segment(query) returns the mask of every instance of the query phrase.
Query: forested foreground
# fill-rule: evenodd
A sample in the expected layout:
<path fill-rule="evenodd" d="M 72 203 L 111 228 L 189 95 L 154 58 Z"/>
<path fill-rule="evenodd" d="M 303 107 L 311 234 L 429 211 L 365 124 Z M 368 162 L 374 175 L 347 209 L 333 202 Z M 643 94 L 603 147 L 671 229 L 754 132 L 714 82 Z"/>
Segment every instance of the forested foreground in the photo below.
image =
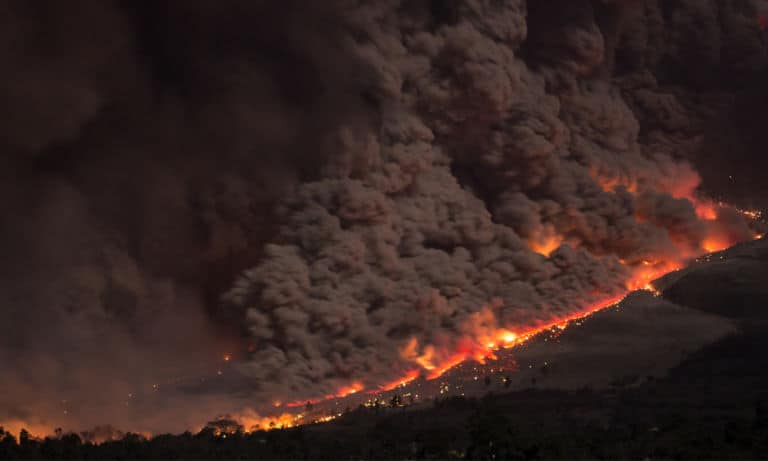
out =
<path fill-rule="evenodd" d="M 96 445 L 84 442 L 78 434 L 62 434 L 39 441 L 19 434 L 0 433 L 0 458 L 5 459 L 300 459 L 501 459 L 648 458 L 707 459 L 768 458 L 768 360 L 762 353 L 768 344 L 763 335 L 758 332 L 728 338 L 694 354 L 662 380 L 633 376 L 617 381 L 611 390 L 550 391 L 533 389 L 477 399 L 454 397 L 413 408 L 360 408 L 330 423 L 280 430 L 250 433 L 223 431 L 213 425 L 196 434 L 158 435 L 148 440 L 137 434 L 126 434 L 122 439 Z"/>

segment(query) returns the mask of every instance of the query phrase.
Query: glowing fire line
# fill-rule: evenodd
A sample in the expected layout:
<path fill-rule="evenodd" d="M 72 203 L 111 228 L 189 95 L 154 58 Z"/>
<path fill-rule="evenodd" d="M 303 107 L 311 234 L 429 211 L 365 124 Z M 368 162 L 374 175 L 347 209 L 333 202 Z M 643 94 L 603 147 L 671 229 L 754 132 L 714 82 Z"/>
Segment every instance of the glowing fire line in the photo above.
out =
<path fill-rule="evenodd" d="M 322 397 L 313 399 L 301 400 L 285 403 L 284 406 L 290 408 L 298 407 L 304 405 L 310 404 L 311 405 L 336 398 L 343 398 L 361 391 L 365 389 L 364 385 L 358 382 L 356 382 L 344 387 L 334 394 L 329 394 Z M 280 406 L 279 404 L 274 406 Z"/>
<path fill-rule="evenodd" d="M 725 249 L 738 242 L 718 229 L 717 222 L 721 211 L 725 209 L 733 210 L 749 220 L 759 220 L 762 216 L 760 211 L 738 209 L 727 204 L 697 198 L 689 191 L 673 191 L 672 195 L 686 198 L 693 204 L 697 217 L 709 226 L 707 235 L 699 244 L 699 250 L 679 248 L 680 252 L 676 258 L 658 261 L 643 260 L 631 263 L 620 261 L 623 265 L 630 267 L 633 275 L 625 283 L 626 290 L 617 295 L 606 298 L 570 315 L 552 320 L 546 323 L 520 330 L 513 327 L 488 328 L 484 326 L 473 335 L 463 337 L 458 340 L 452 353 L 436 350 L 435 346 L 427 344 L 420 348 L 417 338 L 412 338 L 400 349 L 400 355 L 414 366 L 406 371 L 401 377 L 369 389 L 361 382 L 357 381 L 341 388 L 336 392 L 319 397 L 283 403 L 278 400 L 272 404 L 277 408 L 293 408 L 312 405 L 334 399 L 340 399 L 363 391 L 367 394 L 378 394 L 402 387 L 418 379 L 435 380 L 453 368 L 470 360 L 483 364 L 488 360 L 496 360 L 496 351 L 523 345 L 539 334 L 555 329 L 564 330 L 571 324 L 619 303 L 630 293 L 637 290 L 647 290 L 659 294 L 653 285 L 653 281 L 683 267 L 684 261 Z M 247 430 L 285 428 L 306 424 L 327 422 L 341 415 L 336 413 L 310 418 L 301 413 L 284 412 L 276 416 L 266 417 L 246 412 L 235 418 L 243 423 Z M 529 242 L 531 249 L 545 257 L 549 257 L 566 239 L 549 229 L 543 237 Z M 637 183 L 624 180 L 609 180 L 602 185 L 608 190 L 622 185 L 631 193 L 636 193 L 638 187 Z M 16 420 L 15 424 L 6 424 L 6 428 L 14 429 L 29 425 Z M 222 358 L 226 363 L 232 359 L 231 355 L 227 354 Z M 762 238 L 762 234 L 754 232 L 753 239 Z M 491 311 L 490 318 L 495 325 L 495 320 Z M 44 433 L 43 429 L 34 432 Z M 483 315 L 482 311 L 475 314 Z"/>
<path fill-rule="evenodd" d="M 474 334 L 460 338 L 455 344 L 453 352 L 439 351 L 431 344 L 420 346 L 416 338 L 411 338 L 399 351 L 404 360 L 413 365 L 402 377 L 367 390 L 360 381 L 343 388 L 336 393 L 313 399 L 291 402 L 283 405 L 290 408 L 341 398 L 364 390 L 366 394 L 377 394 L 403 387 L 417 379 L 435 380 L 453 368 L 470 360 L 483 364 L 488 360 L 496 360 L 496 351 L 521 346 L 541 333 L 556 329 L 562 331 L 570 325 L 607 308 L 617 305 L 632 291 L 647 290 L 658 296 L 660 294 L 653 285 L 653 281 L 682 268 L 686 262 L 702 255 L 720 251 L 733 245 L 746 236 L 736 238 L 728 233 L 720 219 L 723 209 L 738 212 L 744 219 L 754 221 L 761 219 L 761 211 L 739 209 L 722 202 L 699 198 L 695 192 L 700 182 L 699 176 L 692 172 L 673 184 L 657 184 L 650 189 L 664 191 L 676 199 L 687 199 L 692 205 L 696 216 L 705 226 L 707 235 L 693 247 L 685 239 L 670 235 L 677 251 L 673 257 L 658 256 L 657 260 L 619 261 L 632 271 L 632 275 L 625 283 L 625 290 L 621 293 L 604 299 L 572 314 L 521 330 L 511 327 L 489 328 L 482 322 L 487 320 L 495 326 L 495 319 L 492 311 L 483 309 L 479 313 L 479 329 Z M 545 224 L 538 236 L 527 239 L 530 250 L 547 258 L 569 239 L 559 234 L 551 224 Z M 641 194 L 649 186 L 641 181 L 628 175 L 617 177 L 601 176 L 596 169 L 590 173 L 606 192 L 614 192 L 620 187 L 633 196 Z M 284 428 L 300 424 L 326 422 L 340 415 L 334 414 L 309 421 L 300 421 L 302 416 L 284 414 L 272 419 L 271 428 L 279 421 Z M 639 214 L 636 218 L 639 222 L 645 222 L 648 217 Z M 752 238 L 761 238 L 762 234 L 752 231 Z M 277 401 L 275 407 L 284 406 Z"/>
<path fill-rule="evenodd" d="M 421 369 L 410 369 L 404 376 L 366 391 L 367 394 L 375 394 L 401 387 L 419 378 L 430 380 L 437 379 L 453 368 L 469 360 L 474 360 L 479 363 L 496 359 L 495 352 L 524 344 L 539 334 L 556 328 L 562 330 L 572 323 L 583 319 L 599 311 L 616 305 L 630 293 L 637 290 L 646 290 L 658 295 L 658 292 L 653 285 L 653 281 L 683 267 L 682 261 L 668 261 L 654 262 L 645 260 L 640 262 L 634 269 L 634 275 L 626 283 L 626 290 L 620 294 L 606 298 L 568 316 L 556 319 L 544 324 L 518 331 L 511 328 L 499 328 L 491 334 L 476 338 L 464 338 L 458 342 L 457 351 L 440 362 L 435 362 L 433 357 L 437 354 L 433 345 L 426 345 L 419 354 L 417 339 L 413 338 L 401 349 L 401 355 L 408 358 Z M 341 398 L 366 389 L 358 382 L 337 392 L 320 398 L 291 402 L 284 406 L 295 407 L 309 403 L 313 404 L 336 398 Z M 708 252 L 711 247 L 716 252 L 737 242 L 717 242 L 710 247 L 705 241 L 702 249 Z M 753 219 L 761 217 L 759 211 L 737 210 L 744 215 Z M 711 216 L 709 210 L 715 213 L 717 208 L 704 206 L 701 216 Z M 753 238 L 762 238 L 761 234 L 756 233 Z M 717 207 L 724 207 L 719 202 Z"/>

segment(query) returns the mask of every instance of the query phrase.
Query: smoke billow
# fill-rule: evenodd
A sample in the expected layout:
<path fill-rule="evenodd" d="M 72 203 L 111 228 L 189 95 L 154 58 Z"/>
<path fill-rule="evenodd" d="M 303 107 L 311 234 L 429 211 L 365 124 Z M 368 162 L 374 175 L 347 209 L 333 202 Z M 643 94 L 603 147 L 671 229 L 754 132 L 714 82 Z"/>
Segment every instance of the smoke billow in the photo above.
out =
<path fill-rule="evenodd" d="M 240 312 L 257 347 L 244 367 L 268 395 L 290 396 L 329 393 L 354 380 L 373 388 L 428 360 L 433 367 L 485 331 L 550 322 L 625 290 L 637 265 L 680 260 L 703 250 L 713 234 L 725 233 L 736 240 L 752 237 L 746 223 L 702 218 L 696 193 L 700 178 L 675 145 L 680 140 L 657 130 L 651 134 L 633 107 L 635 93 L 670 107 L 645 113 L 673 126 L 690 120 L 673 95 L 653 95 L 653 62 L 643 62 L 637 70 L 617 61 L 631 28 L 655 26 L 642 11 L 658 11 L 656 2 L 512 1 L 501 2 L 471 1 L 447 5 L 398 3 L 351 6 L 344 16 L 351 31 L 350 52 L 374 70 L 368 83 L 378 103 L 380 123 L 347 138 L 320 180 L 301 183 L 281 204 L 285 223 L 260 264 L 247 271 L 225 297 L 225 307 Z M 728 18 L 745 26 L 711 23 L 724 47 L 733 25 L 734 52 L 758 44 L 747 52 L 765 52 L 756 26 L 747 26 L 754 9 L 681 2 L 665 13 L 672 24 L 704 15 L 730 14 Z M 672 41 L 657 63 L 689 48 L 692 37 L 661 25 Z M 639 55 L 661 44 L 647 32 L 645 43 L 632 43 Z M 641 78 L 651 82 L 642 88 L 633 87 Z"/>
<path fill-rule="evenodd" d="M 0 388 L 0 420 L 41 420 L 80 426 L 109 422 L 175 429 L 243 405 L 329 394 L 354 381 L 372 389 L 427 360 L 439 363 L 479 331 L 533 325 L 558 318 L 625 290 L 638 266 L 692 257 L 712 243 L 752 237 L 741 215 L 726 211 L 711 217 L 702 212 L 694 163 L 704 166 L 702 137 L 709 123 L 735 105 L 738 82 L 766 69 L 766 46 L 751 2 L 535 0 L 439 2 L 228 2 L 4 2 L 0 8 L 0 59 L 9 70 L 0 86 L 0 145 L 2 149 L 2 301 L 5 321 L 0 324 Z M 214 385 L 200 377 L 216 368 L 222 352 L 248 349 L 236 362 L 237 383 Z"/>
<path fill-rule="evenodd" d="M 130 428 L 183 429 L 202 416 L 226 409 L 218 397 L 209 405 L 200 397 L 180 397 L 169 384 L 215 374 L 222 353 L 234 351 L 241 341 L 226 324 L 215 322 L 217 299 L 239 271 L 258 262 L 264 241 L 274 233 L 273 204 L 299 181 L 317 176 L 316 171 L 334 151 L 334 129 L 348 119 L 351 126 L 364 125 L 374 115 L 359 88 L 365 69 L 343 52 L 334 9 L 264 2 L 117 2 L 94 0 L 75 3 L 6 1 L 0 5 L 0 60 L 7 71 L 0 87 L 0 130 L 3 224 L 0 228 L 3 259 L 0 295 L 4 313 L 0 328 L 0 420 L 80 427 L 107 422 Z"/>

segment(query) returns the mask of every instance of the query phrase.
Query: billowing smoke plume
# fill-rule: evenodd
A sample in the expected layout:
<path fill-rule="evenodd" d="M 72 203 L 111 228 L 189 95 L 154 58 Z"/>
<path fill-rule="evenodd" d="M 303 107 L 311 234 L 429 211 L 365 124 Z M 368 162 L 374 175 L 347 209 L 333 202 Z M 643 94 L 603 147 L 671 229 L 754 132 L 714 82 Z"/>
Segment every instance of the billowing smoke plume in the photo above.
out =
<path fill-rule="evenodd" d="M 72 3 L 5 1 L 0 5 L 0 59 L 6 72 L 0 87 L 1 203 L 2 207 L 0 300 L 3 319 L 0 323 L 0 420 L 80 428 L 109 422 L 125 428 L 184 429 L 192 422 L 227 409 L 217 400 L 209 405 L 200 397 L 177 399 L 176 384 L 208 386 L 197 378 L 216 374 L 223 353 L 233 353 L 240 343 L 237 333 L 215 321 L 217 301 L 239 271 L 259 262 L 264 240 L 273 234 L 273 202 L 301 180 L 311 178 L 334 150 L 332 132 L 342 123 L 366 125 L 372 113 L 361 93 L 357 59 L 341 53 L 335 9 L 268 2 L 116 2 L 95 0 Z"/>
<path fill-rule="evenodd" d="M 371 389 L 414 367 L 439 366 L 448 353 L 471 348 L 481 332 L 547 322 L 624 291 L 640 268 L 679 261 L 707 248 L 753 236 L 740 215 L 697 199 L 698 176 L 689 161 L 714 171 L 699 155 L 709 122 L 735 107 L 736 87 L 766 69 L 766 48 L 754 4 L 744 1 L 666 1 L 512 0 L 332 2 L 114 2 L 95 0 L 76 3 L 6 1 L 0 7 L 0 60 L 8 70 L 0 87 L 0 132 L 3 218 L 0 344 L 0 419 L 82 427 L 101 423 L 175 429 L 243 405 L 329 394 L 355 381 Z M 201 378 L 216 368 L 222 353 L 243 349 L 237 384 L 213 385 Z"/>
<path fill-rule="evenodd" d="M 652 109 L 655 116 L 672 124 L 689 120 L 672 95 L 656 95 L 648 64 L 614 82 L 618 45 L 641 56 L 657 44 L 651 32 L 631 32 L 635 43 L 622 45 L 633 27 L 652 27 L 644 11 L 661 13 L 653 2 L 617 2 L 510 1 L 415 4 L 397 2 L 351 5 L 345 12 L 349 53 L 368 65 L 367 90 L 377 104 L 380 122 L 364 130 L 341 127 L 339 150 L 325 168 L 322 179 L 303 183 L 281 203 L 284 225 L 260 264 L 246 272 L 226 296 L 226 308 L 239 310 L 254 341 L 254 352 L 245 368 L 267 395 L 283 397 L 330 393 L 353 381 L 372 389 L 413 368 L 435 369 L 458 352 L 470 357 L 480 338 L 494 338 L 490 332 L 504 328 L 512 331 L 561 318 L 631 287 L 641 266 L 675 263 L 725 241 L 746 240 L 753 235 L 743 220 L 718 211 L 709 217 L 695 196 L 700 178 L 663 133 L 643 140 L 642 126 L 629 102 L 663 105 Z M 725 15 L 754 53 L 765 54 L 752 9 L 682 2 L 668 15 L 673 23 L 679 15 Z M 685 34 L 660 51 L 668 59 L 691 38 Z"/>

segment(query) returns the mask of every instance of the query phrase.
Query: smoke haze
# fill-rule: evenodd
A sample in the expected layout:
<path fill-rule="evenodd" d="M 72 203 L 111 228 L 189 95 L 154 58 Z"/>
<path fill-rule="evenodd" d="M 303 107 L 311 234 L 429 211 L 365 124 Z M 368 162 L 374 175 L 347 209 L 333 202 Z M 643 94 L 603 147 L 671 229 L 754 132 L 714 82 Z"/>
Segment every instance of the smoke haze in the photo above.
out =
<path fill-rule="evenodd" d="M 439 364 L 490 330 L 546 323 L 623 292 L 642 266 L 676 263 L 721 244 L 752 238 L 748 221 L 734 209 L 707 213 L 699 170 L 711 195 L 728 197 L 727 153 L 713 149 L 753 128 L 727 121 L 731 113 L 756 121 L 767 114 L 747 103 L 768 62 L 766 41 L 757 21 L 761 2 L 544 0 L 433 2 L 127 2 L 91 1 L 77 3 L 4 1 L 0 7 L 0 60 L 9 71 L 0 86 L 3 209 L 0 347 L 0 420 L 80 428 L 106 422 L 155 431 L 190 428 L 211 416 L 249 406 L 261 412 L 273 402 L 327 395 L 354 381 L 372 389 L 424 363 Z M 221 378 L 222 355 L 235 354 Z M 755 155 L 745 147 L 735 151 L 745 158 Z"/>

